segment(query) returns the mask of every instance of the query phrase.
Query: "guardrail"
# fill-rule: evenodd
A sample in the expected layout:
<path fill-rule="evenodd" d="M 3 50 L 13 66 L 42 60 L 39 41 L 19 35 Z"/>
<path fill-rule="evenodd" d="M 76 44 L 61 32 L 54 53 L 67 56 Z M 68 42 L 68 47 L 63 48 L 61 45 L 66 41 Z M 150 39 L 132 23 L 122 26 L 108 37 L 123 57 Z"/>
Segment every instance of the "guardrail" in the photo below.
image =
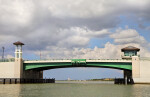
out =
<path fill-rule="evenodd" d="M 41 60 L 23 60 L 26 61 L 47 61 L 60 60 L 75 60 L 73 59 L 43 59 Z M 87 60 L 130 60 L 128 59 L 84 59 Z M 76 58 L 76 60 L 77 60 L 77 59 Z M 80 59 L 79 58 L 79 60 L 80 60 Z"/>
<path fill-rule="evenodd" d="M 10 58 L 12 59 L 0 59 L 0 62 L 14 62 L 15 60 L 15 58 Z"/>

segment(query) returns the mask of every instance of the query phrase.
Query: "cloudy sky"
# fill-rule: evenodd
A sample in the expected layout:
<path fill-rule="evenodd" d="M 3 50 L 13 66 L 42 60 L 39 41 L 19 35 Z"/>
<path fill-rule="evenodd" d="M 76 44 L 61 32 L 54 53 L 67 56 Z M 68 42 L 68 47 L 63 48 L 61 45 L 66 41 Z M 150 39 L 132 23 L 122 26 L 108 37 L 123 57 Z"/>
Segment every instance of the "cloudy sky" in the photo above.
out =
<path fill-rule="evenodd" d="M 70 59 L 74 58 L 97 59 L 105 59 L 107 58 L 116 59 L 120 58 L 120 49 L 127 46 L 131 45 L 141 48 L 141 57 L 150 57 L 150 7 L 150 0 L 0 0 L 0 47 L 5 47 L 5 57 L 14 57 L 14 47 L 12 43 L 19 40 L 26 44 L 23 49 L 23 55 L 24 59 L 40 59 L 40 51 L 43 59 Z M 70 68 L 71 69 L 61 69 L 51 70 L 44 72 L 45 76 L 54 77 L 58 79 L 65 79 L 69 77 L 73 79 L 79 79 L 83 78 L 86 79 L 90 78 L 111 77 L 119 77 L 122 75 L 119 71 L 110 69 L 98 68 L 78 68 L 74 69 Z M 80 72 L 77 75 L 76 72 Z M 120 74 L 119 76 L 118 71 Z"/>

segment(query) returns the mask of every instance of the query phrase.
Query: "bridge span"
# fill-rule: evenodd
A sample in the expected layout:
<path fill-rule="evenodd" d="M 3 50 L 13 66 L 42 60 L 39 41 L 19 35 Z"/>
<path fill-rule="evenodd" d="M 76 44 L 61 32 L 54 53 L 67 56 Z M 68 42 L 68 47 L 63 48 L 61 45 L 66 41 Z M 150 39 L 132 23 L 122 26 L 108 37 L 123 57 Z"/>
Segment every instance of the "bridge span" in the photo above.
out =
<path fill-rule="evenodd" d="M 45 70 L 50 69 L 61 68 L 76 67 L 98 67 L 111 68 L 125 70 L 132 70 L 132 62 L 131 60 L 119 59 L 111 59 L 113 60 L 105 59 L 69 59 L 65 60 L 65 59 L 63 60 L 41 60 L 29 61 L 25 61 L 23 62 L 24 68 L 24 70 Z"/>

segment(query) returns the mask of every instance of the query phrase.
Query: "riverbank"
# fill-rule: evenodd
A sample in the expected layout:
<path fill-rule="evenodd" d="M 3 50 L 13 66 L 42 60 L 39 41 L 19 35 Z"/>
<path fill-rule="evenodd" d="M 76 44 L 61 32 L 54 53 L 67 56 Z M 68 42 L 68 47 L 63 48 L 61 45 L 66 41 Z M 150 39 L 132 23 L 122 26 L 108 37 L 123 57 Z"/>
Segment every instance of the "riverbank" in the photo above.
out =
<path fill-rule="evenodd" d="M 92 81 L 88 80 L 89 81 L 85 80 L 68 80 L 70 81 L 66 80 L 56 80 L 55 83 L 71 83 L 84 84 L 114 84 L 114 81 L 94 81 L 90 80 Z"/>

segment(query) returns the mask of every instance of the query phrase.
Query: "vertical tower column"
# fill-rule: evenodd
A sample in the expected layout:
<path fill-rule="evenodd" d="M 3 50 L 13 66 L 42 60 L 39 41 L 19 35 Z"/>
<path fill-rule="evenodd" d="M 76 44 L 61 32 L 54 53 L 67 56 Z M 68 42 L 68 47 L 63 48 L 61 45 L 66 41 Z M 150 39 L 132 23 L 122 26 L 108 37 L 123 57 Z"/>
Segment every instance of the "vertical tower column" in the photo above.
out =
<path fill-rule="evenodd" d="M 19 58 L 22 58 L 22 45 L 20 45 L 19 48 L 18 52 L 19 50 Z"/>
<path fill-rule="evenodd" d="M 22 46 L 23 44 L 18 45 L 20 44 L 17 45 L 16 43 L 15 55 L 15 58 L 22 58 Z M 15 45 L 15 44 L 14 43 L 14 45 Z"/>
<path fill-rule="evenodd" d="M 128 70 L 124 70 L 124 78 L 125 84 L 133 84 L 132 73 L 132 71 Z"/>
<path fill-rule="evenodd" d="M 23 45 L 25 44 L 19 41 L 14 43 L 12 43 L 16 46 L 15 53 L 15 59 L 14 72 L 14 77 L 17 78 L 23 78 L 23 66 L 22 53 L 22 45 Z"/>
<path fill-rule="evenodd" d="M 132 74 L 134 81 L 136 78 L 140 78 L 140 60 L 138 56 L 132 56 Z"/>

